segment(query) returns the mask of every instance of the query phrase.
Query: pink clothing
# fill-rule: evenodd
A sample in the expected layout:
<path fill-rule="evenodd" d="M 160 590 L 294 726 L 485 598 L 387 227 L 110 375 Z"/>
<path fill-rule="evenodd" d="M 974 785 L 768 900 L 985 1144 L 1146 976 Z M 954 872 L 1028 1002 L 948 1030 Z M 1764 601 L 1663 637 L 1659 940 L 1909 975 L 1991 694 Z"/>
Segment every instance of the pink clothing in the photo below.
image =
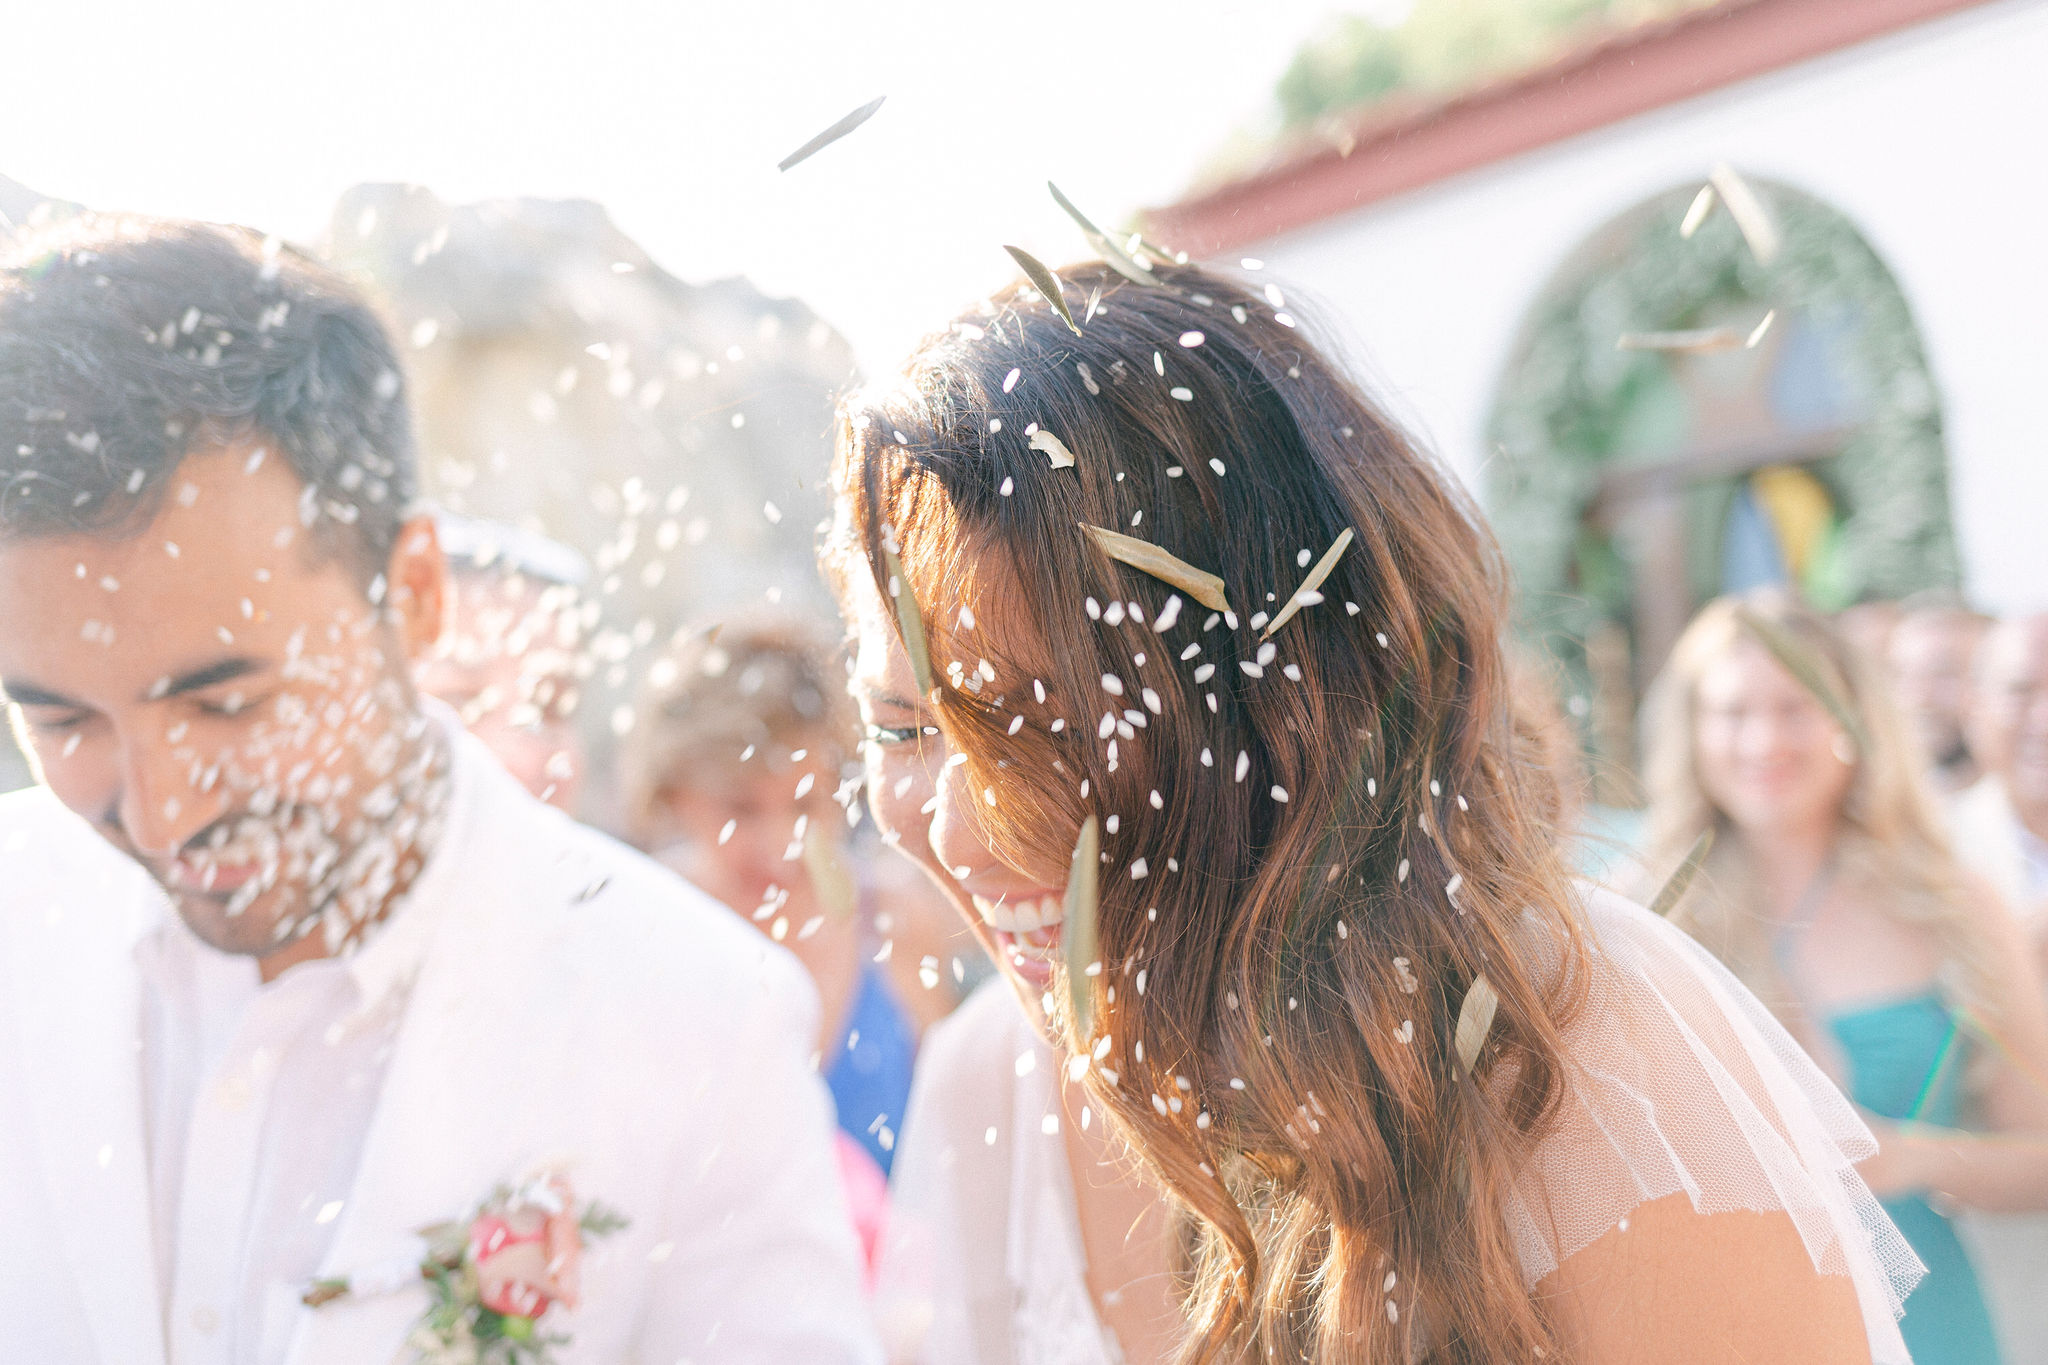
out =
<path fill-rule="evenodd" d="M 874 1159 L 862 1145 L 842 1129 L 835 1132 L 835 1146 L 841 1180 L 851 1221 L 856 1232 L 863 1257 L 863 1288 L 873 1293 L 877 1251 L 886 1220 L 888 1199 L 887 1179 Z"/>

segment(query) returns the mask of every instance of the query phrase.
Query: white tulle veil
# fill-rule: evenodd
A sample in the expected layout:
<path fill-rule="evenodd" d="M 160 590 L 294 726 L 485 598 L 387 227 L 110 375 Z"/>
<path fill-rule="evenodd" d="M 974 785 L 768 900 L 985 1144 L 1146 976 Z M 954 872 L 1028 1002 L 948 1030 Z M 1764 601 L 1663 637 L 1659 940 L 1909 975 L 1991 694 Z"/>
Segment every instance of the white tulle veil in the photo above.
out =
<path fill-rule="evenodd" d="M 1701 1212 L 1783 1212 L 1795 1224 L 1817 1273 L 1849 1277 L 1858 1295 L 1874 1365 L 1911 1365 L 1895 1320 L 1923 1268 L 1854 1169 L 1877 1145 L 1851 1105 L 1754 996 L 1684 933 L 1610 891 L 1581 887 L 1582 922 L 1592 950 L 1586 1005 L 1564 1029 L 1569 1078 L 1561 1110 L 1514 1187 L 1505 1216 L 1530 1288 L 1649 1201 L 1682 1194 Z M 1084 1285 L 1070 1186 L 1060 1157 L 1051 1080 L 1055 1059 L 1001 983 L 991 983 L 929 1042 L 896 1166 L 895 1197 L 883 1261 L 880 1307 L 902 1359 L 1052 1365 L 1037 1343 L 1054 1340 L 1075 1360 L 1112 1361 Z M 1533 914 L 1527 920 L 1531 971 L 1561 959 Z"/>

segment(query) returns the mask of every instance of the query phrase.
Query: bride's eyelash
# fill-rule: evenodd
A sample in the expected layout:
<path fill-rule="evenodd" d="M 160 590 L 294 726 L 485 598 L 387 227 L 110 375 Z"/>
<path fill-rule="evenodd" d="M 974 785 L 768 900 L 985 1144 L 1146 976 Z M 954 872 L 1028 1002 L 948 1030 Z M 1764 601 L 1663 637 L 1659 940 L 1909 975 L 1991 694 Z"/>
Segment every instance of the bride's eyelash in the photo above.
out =
<path fill-rule="evenodd" d="M 933 736 L 938 734 L 936 727 L 924 726 L 887 727 L 869 724 L 865 727 L 865 737 L 872 742 L 887 744 L 905 743 L 915 739 L 920 735 Z"/>

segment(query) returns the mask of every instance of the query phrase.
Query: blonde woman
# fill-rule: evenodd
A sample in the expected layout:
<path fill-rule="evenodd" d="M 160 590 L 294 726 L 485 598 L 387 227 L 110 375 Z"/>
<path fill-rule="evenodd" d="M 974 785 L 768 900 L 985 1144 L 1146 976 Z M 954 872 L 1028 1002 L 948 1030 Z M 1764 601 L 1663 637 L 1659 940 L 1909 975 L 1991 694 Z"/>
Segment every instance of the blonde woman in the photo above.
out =
<path fill-rule="evenodd" d="M 1652 794 L 1650 867 L 1674 866 L 1703 831 L 1717 836 L 1704 873 L 1673 915 L 1761 996 L 1872 1117 L 1882 1149 L 1860 1169 L 1930 1271 L 1907 1302 L 1903 1333 L 1919 1365 L 1976 1365 L 2001 1359 L 1970 1257 L 1931 1198 L 1991 1211 L 2048 1208 L 2048 1153 L 2035 1135 L 2048 1133 L 2048 1024 L 2023 939 L 1996 893 L 1953 860 L 1895 707 L 1862 656 L 1819 616 L 1774 595 L 1711 603 L 1682 636 L 1646 710 L 1647 772 Z M 1995 1136 L 1960 1131 L 1965 1122 L 1990 1130 Z"/>

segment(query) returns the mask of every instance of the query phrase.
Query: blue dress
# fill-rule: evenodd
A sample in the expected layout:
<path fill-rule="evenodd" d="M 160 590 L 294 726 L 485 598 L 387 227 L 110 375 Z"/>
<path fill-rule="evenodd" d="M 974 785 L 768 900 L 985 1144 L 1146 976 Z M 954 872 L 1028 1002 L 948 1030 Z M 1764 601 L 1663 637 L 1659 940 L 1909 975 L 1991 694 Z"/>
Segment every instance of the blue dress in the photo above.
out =
<path fill-rule="evenodd" d="M 843 1034 L 824 1074 L 835 1105 L 839 1126 L 873 1157 L 885 1176 L 889 1175 L 909 1096 L 916 1045 L 915 1027 L 897 999 L 885 971 L 863 955 L 863 964 Z"/>
<path fill-rule="evenodd" d="M 1835 1014 L 1827 1022 L 1848 1063 L 1850 1097 L 1870 1112 L 1886 1119 L 1914 1119 L 1947 1127 L 1959 1126 L 1963 1078 L 1969 1051 L 1952 1012 L 1938 993 L 1929 991 L 1889 1003 Z M 1990 1315 L 1969 1256 L 1949 1221 L 1920 1195 L 1883 1200 L 1883 1206 L 1927 1268 L 1927 1275 L 1906 1300 L 1901 1330 L 1916 1365 L 1998 1365 L 2002 1359 Z"/>

